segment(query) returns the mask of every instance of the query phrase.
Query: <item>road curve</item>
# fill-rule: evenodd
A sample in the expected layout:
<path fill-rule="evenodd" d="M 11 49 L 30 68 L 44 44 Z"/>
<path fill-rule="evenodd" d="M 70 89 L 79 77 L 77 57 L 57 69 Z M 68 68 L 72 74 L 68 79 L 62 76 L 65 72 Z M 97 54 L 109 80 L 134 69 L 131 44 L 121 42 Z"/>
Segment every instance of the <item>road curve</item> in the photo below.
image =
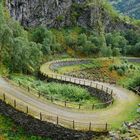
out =
<path fill-rule="evenodd" d="M 3 92 L 7 94 L 5 95 L 18 100 L 19 100 L 22 102 L 35 108 L 36 111 L 42 112 L 46 114 L 47 115 L 58 116 L 63 119 L 66 120 L 70 121 L 75 120 L 75 122 L 79 122 L 79 123 L 83 124 L 82 128 L 83 126 L 84 128 L 84 124 L 89 124 L 89 122 L 93 123 L 98 124 L 112 123 L 115 119 L 116 122 L 121 120 L 117 120 L 116 116 L 119 118 L 120 115 L 124 114 L 125 110 L 135 103 L 138 102 L 139 97 L 132 92 L 125 89 L 121 87 L 115 85 L 111 85 L 106 83 L 95 82 L 88 80 L 85 81 L 87 85 L 91 83 L 91 82 L 100 84 L 111 89 L 113 89 L 115 96 L 115 104 L 105 109 L 92 111 L 93 112 L 81 111 L 76 111 L 68 108 L 64 108 L 53 104 L 51 103 L 44 102 L 36 97 L 29 94 L 25 91 L 24 90 L 19 88 L 12 85 L 4 79 L 2 78 L 0 78 L 0 94 L 2 95 Z M 50 68 L 50 64 L 54 63 L 54 61 L 52 62 L 47 63 L 43 65 L 42 64 L 41 70 L 42 74 L 48 76 L 54 74 L 58 75 L 57 76 L 57 78 L 62 78 L 61 75 L 59 75 L 53 72 Z M 75 77 L 70 77 L 71 78 L 71 82 L 80 80 L 84 82 L 83 79 L 73 78 Z M 67 76 L 66 79 L 68 80 L 69 77 Z M 80 128 L 77 129 L 82 129 L 80 126 Z"/>

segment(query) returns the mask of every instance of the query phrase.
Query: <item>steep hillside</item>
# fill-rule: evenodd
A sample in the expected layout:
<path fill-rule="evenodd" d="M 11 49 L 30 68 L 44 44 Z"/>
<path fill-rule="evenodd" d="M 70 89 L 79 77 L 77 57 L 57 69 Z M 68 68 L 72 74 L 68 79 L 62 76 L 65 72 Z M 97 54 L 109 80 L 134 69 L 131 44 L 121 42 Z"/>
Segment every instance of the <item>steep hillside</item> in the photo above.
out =
<path fill-rule="evenodd" d="M 6 4 L 9 10 L 10 10 L 11 16 L 18 20 L 26 27 L 33 27 L 39 25 L 45 25 L 48 27 L 55 27 L 57 28 L 67 26 L 73 26 L 78 25 L 84 27 L 88 27 L 100 30 L 104 30 L 109 31 L 116 29 L 120 29 L 120 30 L 128 28 L 133 28 L 130 23 L 125 24 L 127 23 L 122 19 L 121 20 L 119 16 L 118 15 L 106 1 L 102 0 L 50 0 L 41 0 L 43 1 L 37 0 L 23 0 L 22 2 L 19 0 L 6 0 Z"/>
<path fill-rule="evenodd" d="M 128 15 L 137 19 L 140 19 L 140 0 L 110 0 L 111 2 L 116 8 L 117 9 L 121 12 L 125 14 L 126 15 Z"/>

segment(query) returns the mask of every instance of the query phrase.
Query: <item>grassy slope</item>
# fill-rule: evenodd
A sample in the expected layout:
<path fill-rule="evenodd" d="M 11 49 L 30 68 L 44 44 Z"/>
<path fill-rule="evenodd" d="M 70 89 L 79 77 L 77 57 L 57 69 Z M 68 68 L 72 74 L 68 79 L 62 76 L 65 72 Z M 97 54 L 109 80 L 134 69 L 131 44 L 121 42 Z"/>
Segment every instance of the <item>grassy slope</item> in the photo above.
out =
<path fill-rule="evenodd" d="M 31 135 L 27 135 L 21 127 L 16 125 L 12 120 L 2 115 L 0 115 L 0 140 L 51 140 L 48 138 L 43 138 L 36 136 Z"/>

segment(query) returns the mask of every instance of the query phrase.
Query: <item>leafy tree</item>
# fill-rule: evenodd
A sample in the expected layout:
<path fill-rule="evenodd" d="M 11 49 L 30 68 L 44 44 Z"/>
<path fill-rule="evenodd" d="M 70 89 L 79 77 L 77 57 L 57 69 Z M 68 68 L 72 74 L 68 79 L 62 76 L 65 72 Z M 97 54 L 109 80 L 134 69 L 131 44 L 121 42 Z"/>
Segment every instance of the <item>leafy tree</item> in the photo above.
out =
<path fill-rule="evenodd" d="M 66 44 L 71 48 L 74 48 L 75 44 L 76 46 L 76 41 L 75 40 L 71 35 L 67 35 L 65 39 L 66 40 Z"/>
<path fill-rule="evenodd" d="M 41 61 L 42 56 L 41 47 L 40 45 L 35 43 L 36 42 L 29 42 L 23 38 L 21 37 L 17 37 L 19 38 L 15 38 L 14 40 L 13 53 L 11 55 L 11 63 L 9 63 L 11 70 L 12 71 L 27 73 L 27 72 L 31 72 L 31 73 L 38 69 L 39 65 Z"/>
<path fill-rule="evenodd" d="M 100 54 L 101 52 L 101 56 L 108 57 L 112 56 L 112 50 L 110 46 L 108 47 L 102 47 L 101 50 Z"/>
<path fill-rule="evenodd" d="M 113 48 L 112 51 L 112 56 L 120 56 L 120 49 L 118 48 Z"/>
<path fill-rule="evenodd" d="M 4 53 L 5 51 L 9 51 L 10 49 L 11 43 L 12 45 L 13 37 L 13 33 L 11 29 L 5 24 L 3 25 L 1 25 L 0 28 L 0 60 L 1 64 L 3 61 Z"/>
<path fill-rule="evenodd" d="M 85 46 L 87 41 L 87 37 L 86 34 L 80 34 L 78 38 L 77 44 L 80 46 L 80 45 Z"/>
<path fill-rule="evenodd" d="M 45 39 L 48 33 L 48 31 L 46 27 L 41 26 L 36 28 L 32 31 L 32 41 L 34 41 L 34 42 L 42 44 L 44 40 L 44 37 Z"/>

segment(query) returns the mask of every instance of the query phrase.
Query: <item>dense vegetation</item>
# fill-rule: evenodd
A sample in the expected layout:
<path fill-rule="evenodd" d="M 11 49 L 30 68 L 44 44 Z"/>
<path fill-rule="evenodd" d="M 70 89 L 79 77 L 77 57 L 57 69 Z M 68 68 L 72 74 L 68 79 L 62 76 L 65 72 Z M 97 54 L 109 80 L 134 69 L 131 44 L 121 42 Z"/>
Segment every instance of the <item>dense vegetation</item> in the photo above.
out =
<path fill-rule="evenodd" d="M 110 0 L 110 1 L 116 8 L 116 9 L 125 14 L 135 18 L 140 19 L 140 1 L 138 0 Z"/>
<path fill-rule="evenodd" d="M 46 57 L 51 56 L 55 54 L 66 54 L 69 56 L 98 56 L 111 56 L 128 55 L 139 56 L 140 46 L 140 31 L 136 31 L 132 30 L 112 32 L 103 34 L 97 33 L 97 32 L 79 27 L 65 28 L 57 30 L 55 29 L 48 29 L 42 26 L 31 29 L 26 30 L 17 22 L 11 19 L 6 9 L 4 8 L 2 2 L 0 5 L 0 61 L 10 72 L 14 72 L 33 73 L 38 71 L 40 65 Z"/>
<path fill-rule="evenodd" d="M 98 103 L 99 101 L 98 99 L 90 95 L 90 94 L 87 89 L 82 88 L 82 87 L 69 84 L 65 84 L 50 82 L 52 83 L 46 83 L 42 81 L 38 80 L 34 77 L 31 77 L 23 75 L 11 75 L 10 78 L 18 84 L 20 82 L 23 86 L 32 88 L 41 93 L 45 98 L 49 98 L 53 97 L 53 98 L 61 101 L 65 101 L 79 103 L 84 104 L 89 103 L 93 104 L 94 103 Z"/>

